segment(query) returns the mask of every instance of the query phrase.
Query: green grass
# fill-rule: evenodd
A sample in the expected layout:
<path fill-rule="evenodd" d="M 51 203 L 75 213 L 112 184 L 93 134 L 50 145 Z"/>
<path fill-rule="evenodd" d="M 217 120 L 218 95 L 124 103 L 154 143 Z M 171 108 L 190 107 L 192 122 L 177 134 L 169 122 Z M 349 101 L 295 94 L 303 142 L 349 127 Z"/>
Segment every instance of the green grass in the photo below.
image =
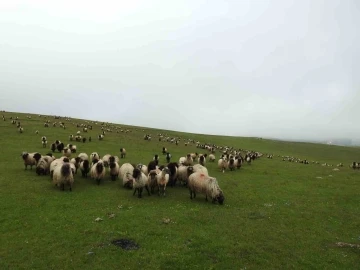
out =
<path fill-rule="evenodd" d="M 262 158 L 236 171 L 221 173 L 215 163 L 207 165 L 210 175 L 217 178 L 225 196 L 225 202 L 222 206 L 205 201 L 204 196 L 199 194 L 196 199 L 190 201 L 188 189 L 181 187 L 169 188 L 165 198 L 145 194 L 141 200 L 132 195 L 132 191 L 122 189 L 121 180 L 111 182 L 108 176 L 98 187 L 92 179 L 85 179 L 76 174 L 73 192 L 63 192 L 52 186 L 49 176 L 37 176 L 34 169 L 25 171 L 20 155 L 22 151 L 48 153 L 51 142 L 57 139 L 69 144 L 68 136 L 79 129 L 72 123 L 83 123 L 84 120 L 70 119 L 65 130 L 58 127 L 43 128 L 44 119 L 32 114 L 32 119 L 26 119 L 27 114 L 13 113 L 3 113 L 8 120 L 0 122 L 1 137 L 0 176 L 0 269 L 7 269 L 219 269 L 353 269 L 359 267 L 360 248 L 340 248 L 334 243 L 341 242 L 360 244 L 360 171 L 354 171 L 347 166 L 353 161 L 360 161 L 360 149 L 316 144 L 273 141 L 262 139 L 190 134 L 116 125 L 131 129 L 130 133 L 107 133 L 103 142 L 97 140 L 101 125 L 93 125 L 94 129 L 87 134 L 94 140 L 89 143 L 76 143 L 78 152 L 119 155 L 120 146 L 127 148 L 127 158 L 121 162 L 148 163 L 156 153 L 161 155 L 161 164 L 166 162 L 161 153 L 162 146 L 167 147 L 175 161 L 189 152 L 201 152 L 193 145 L 186 146 L 182 143 L 178 145 L 158 141 L 156 135 L 160 132 L 206 142 L 260 151 L 274 154 L 274 159 Z M 338 171 L 315 164 L 306 165 L 282 161 L 278 155 L 287 155 L 335 164 L 342 162 L 346 165 Z M 130 238 L 140 245 L 139 250 L 124 250 L 111 244 L 112 239 Z M 10 116 L 19 116 L 25 133 L 19 134 L 15 125 L 11 125 Z M 42 149 L 41 138 L 45 134 L 49 143 L 48 149 Z M 150 142 L 142 140 L 145 133 L 151 133 L 154 139 Z M 163 223 L 163 218 L 170 218 L 170 224 Z M 102 222 L 94 222 L 97 217 L 103 218 Z M 116 214 L 111 220 L 108 214 Z M 58 120 L 48 117 L 52 122 Z"/>

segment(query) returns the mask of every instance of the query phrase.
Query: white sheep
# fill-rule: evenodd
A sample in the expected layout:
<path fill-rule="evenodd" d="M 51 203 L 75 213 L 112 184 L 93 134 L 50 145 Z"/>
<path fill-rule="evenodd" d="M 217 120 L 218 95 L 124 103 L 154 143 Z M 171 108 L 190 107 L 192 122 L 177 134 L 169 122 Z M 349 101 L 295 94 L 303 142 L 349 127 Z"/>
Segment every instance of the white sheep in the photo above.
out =
<path fill-rule="evenodd" d="M 92 166 L 90 172 L 91 178 L 95 179 L 98 185 L 99 185 L 101 180 L 104 179 L 105 175 L 105 168 L 102 160 L 100 160 Z"/>
<path fill-rule="evenodd" d="M 214 154 L 210 154 L 209 157 L 209 161 L 214 162 L 216 158 Z"/>
<path fill-rule="evenodd" d="M 228 164 L 226 160 L 225 161 L 225 157 L 224 159 L 219 159 L 218 162 L 218 166 L 220 170 L 224 173 L 228 166 Z"/>
<path fill-rule="evenodd" d="M 102 158 L 103 163 L 104 161 L 104 166 L 107 167 L 109 166 L 109 158 L 112 156 L 109 154 L 105 154 Z"/>
<path fill-rule="evenodd" d="M 98 153 L 96 152 L 94 152 L 90 154 L 91 161 L 94 162 L 96 160 L 100 160 L 100 157 Z"/>
<path fill-rule="evenodd" d="M 133 195 L 135 195 L 137 191 L 138 193 L 138 198 L 142 198 L 142 191 L 144 187 L 147 191 L 149 196 L 150 196 L 150 193 L 148 185 L 148 179 L 147 177 L 140 169 L 136 168 L 133 170 L 133 174 L 132 176 L 134 180 L 133 183 L 133 187 L 134 191 Z"/>
<path fill-rule="evenodd" d="M 87 160 L 89 160 L 89 158 L 87 154 L 85 153 L 80 153 L 78 156 L 82 161 Z"/>
<path fill-rule="evenodd" d="M 71 158 L 71 150 L 68 148 L 64 148 L 63 151 L 63 155 L 69 158 L 70 156 Z"/>
<path fill-rule="evenodd" d="M 218 204 L 223 204 L 224 200 L 225 199 L 222 191 L 219 186 L 217 181 L 215 177 L 211 177 L 200 172 L 197 172 L 190 175 L 188 184 L 190 193 L 190 199 L 192 199 L 196 197 L 196 193 L 201 193 L 206 195 L 206 201 L 209 196 L 211 198 L 213 203 L 218 202 L 220 203 Z"/>
<path fill-rule="evenodd" d="M 162 169 L 161 173 L 157 174 L 156 179 L 157 177 L 157 182 L 159 190 L 158 193 L 159 197 L 162 192 L 163 197 L 164 196 L 166 196 L 165 189 L 166 191 L 166 186 L 169 181 L 170 176 L 169 173 L 169 169 L 166 167 Z"/>
<path fill-rule="evenodd" d="M 146 175 L 148 175 L 148 167 L 146 165 L 142 164 L 138 164 L 137 167 L 137 168 L 141 170 L 141 172 L 142 172 Z"/>
<path fill-rule="evenodd" d="M 25 170 L 27 170 L 27 166 L 31 166 L 30 167 L 32 171 L 32 166 L 36 165 L 36 161 L 34 157 L 34 155 L 37 153 L 31 153 L 23 152 L 21 155 L 24 162 L 25 168 Z"/>
<path fill-rule="evenodd" d="M 134 170 L 134 167 L 129 163 L 125 163 L 120 167 L 119 174 L 123 181 L 123 187 L 129 188 L 132 189 L 133 185 L 133 179 L 132 175 Z"/>
<path fill-rule="evenodd" d="M 193 173 L 198 172 L 202 173 L 206 175 L 209 175 L 208 172 L 207 168 L 203 166 L 200 164 L 194 164 L 196 165 L 192 166 L 193 169 Z"/>
<path fill-rule="evenodd" d="M 189 175 L 193 173 L 193 166 L 186 166 L 182 165 L 178 167 L 177 172 L 177 182 L 178 180 L 181 184 L 186 186 L 188 182 L 188 179 Z"/>
<path fill-rule="evenodd" d="M 52 178 L 53 178 L 53 184 L 58 186 L 60 187 L 61 186 L 63 191 L 65 189 L 65 185 L 69 185 L 69 190 L 72 191 L 72 187 L 74 182 L 73 173 L 71 167 L 69 163 L 63 163 L 55 168 Z"/>

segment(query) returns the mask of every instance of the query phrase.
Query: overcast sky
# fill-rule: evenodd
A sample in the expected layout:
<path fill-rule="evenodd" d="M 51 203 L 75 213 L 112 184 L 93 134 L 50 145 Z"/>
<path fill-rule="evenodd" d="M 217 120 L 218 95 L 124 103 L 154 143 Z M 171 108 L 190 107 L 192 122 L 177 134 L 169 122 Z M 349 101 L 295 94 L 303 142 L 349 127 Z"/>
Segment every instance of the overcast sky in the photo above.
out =
<path fill-rule="evenodd" d="M 58 115 L 198 133 L 302 139 L 324 139 L 336 137 L 360 138 L 360 0 L 275 0 L 223 1 L 181 0 L 177 1 L 133 0 L 104 0 L 100 1 L 70 0 L 55 1 L 41 0 L 13 0 L 0 2 L 0 110 Z"/>

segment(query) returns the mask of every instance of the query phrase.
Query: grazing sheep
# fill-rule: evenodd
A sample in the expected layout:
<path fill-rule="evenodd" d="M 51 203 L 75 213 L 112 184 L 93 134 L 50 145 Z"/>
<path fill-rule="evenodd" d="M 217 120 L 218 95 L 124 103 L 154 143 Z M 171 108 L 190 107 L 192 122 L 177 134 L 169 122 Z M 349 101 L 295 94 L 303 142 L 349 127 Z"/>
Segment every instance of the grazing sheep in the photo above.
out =
<path fill-rule="evenodd" d="M 20 126 L 18 130 L 20 132 L 18 133 L 23 133 L 24 131 L 24 129 Z"/>
<path fill-rule="evenodd" d="M 63 155 L 67 157 L 71 157 L 71 150 L 68 148 L 64 148 L 63 151 Z"/>
<path fill-rule="evenodd" d="M 159 188 L 158 195 L 160 196 L 161 192 L 163 196 L 166 196 L 165 189 L 166 191 L 166 186 L 169 181 L 169 169 L 166 167 L 162 169 L 161 173 L 157 174 L 156 179 L 157 177 L 157 183 Z"/>
<path fill-rule="evenodd" d="M 147 191 L 149 196 L 150 196 L 150 192 L 148 186 L 148 179 L 146 176 L 140 169 L 136 168 L 133 170 L 133 174 L 132 176 L 134 180 L 133 183 L 133 187 L 134 191 L 133 196 L 138 192 L 138 198 L 142 198 L 142 191 L 144 187 Z"/>
<path fill-rule="evenodd" d="M 82 172 L 82 177 L 88 178 L 87 177 L 87 176 L 90 170 L 90 164 L 88 160 L 83 160 L 82 162 L 81 160 L 80 166 L 81 174 Z"/>
<path fill-rule="evenodd" d="M 114 161 L 110 161 L 109 164 L 109 173 L 112 181 L 115 181 L 119 174 L 120 168 L 118 163 Z"/>
<path fill-rule="evenodd" d="M 35 154 L 39 154 L 37 153 L 31 153 L 23 152 L 21 155 L 24 162 L 25 168 L 25 170 L 27 170 L 27 166 L 31 166 L 30 167 L 32 171 L 32 166 L 36 165 L 36 159 L 34 157 Z"/>
<path fill-rule="evenodd" d="M 217 181 L 215 177 L 211 177 L 200 172 L 192 173 L 189 177 L 189 183 L 188 183 L 190 194 L 190 199 L 192 199 L 196 197 L 196 193 L 201 193 L 206 195 L 206 199 L 207 201 L 209 196 L 211 198 L 213 203 L 218 202 L 222 205 L 225 199 L 222 191 L 219 186 Z"/>
<path fill-rule="evenodd" d="M 225 159 L 219 159 L 218 164 L 219 169 L 224 173 L 228 166 L 228 164 Z"/>
<path fill-rule="evenodd" d="M 132 189 L 133 185 L 133 179 L 132 175 L 134 170 L 133 164 L 132 166 L 130 163 L 125 163 L 120 167 L 119 174 L 123 181 L 123 187 L 129 188 Z"/>
<path fill-rule="evenodd" d="M 206 175 L 209 175 L 208 172 L 207 168 L 201 165 L 201 164 L 197 164 L 193 166 L 192 165 L 193 171 L 192 169 L 193 173 L 198 172 L 202 173 Z"/>
<path fill-rule="evenodd" d="M 74 182 L 73 173 L 71 167 L 69 163 L 64 163 L 61 165 L 57 166 L 54 170 L 52 178 L 53 178 L 53 184 L 58 186 L 60 187 L 61 186 L 63 191 L 65 189 L 65 185 L 69 185 L 69 190 L 72 191 L 72 187 Z"/>
<path fill-rule="evenodd" d="M 151 170 L 150 172 L 149 170 L 148 179 L 148 184 L 152 194 L 154 194 L 156 186 L 158 188 L 157 180 L 156 175 L 157 177 L 157 170 Z"/>
<path fill-rule="evenodd" d="M 126 149 L 124 148 L 120 148 L 120 158 L 125 158 L 126 154 Z"/>
<path fill-rule="evenodd" d="M 209 157 L 209 161 L 214 162 L 216 158 L 214 154 L 210 154 Z"/>
<path fill-rule="evenodd" d="M 99 185 L 101 180 L 104 179 L 105 175 L 105 168 L 102 160 L 99 160 L 98 162 L 94 164 L 91 168 L 90 173 L 91 178 L 95 179 L 98 185 Z"/>

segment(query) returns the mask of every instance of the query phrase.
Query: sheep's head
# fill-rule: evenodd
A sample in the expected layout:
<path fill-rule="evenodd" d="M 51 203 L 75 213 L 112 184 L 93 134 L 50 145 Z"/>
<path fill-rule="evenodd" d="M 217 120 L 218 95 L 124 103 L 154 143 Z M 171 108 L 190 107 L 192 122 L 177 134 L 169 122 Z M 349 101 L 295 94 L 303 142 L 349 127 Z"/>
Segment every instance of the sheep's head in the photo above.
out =
<path fill-rule="evenodd" d="M 193 166 L 189 166 L 187 169 L 187 174 L 190 175 L 194 172 L 194 170 Z"/>
<path fill-rule="evenodd" d="M 96 168 L 97 173 L 102 173 L 102 172 L 104 168 L 104 164 L 103 163 L 99 161 L 98 163 L 97 161 Z"/>
<path fill-rule="evenodd" d="M 132 177 L 136 179 L 141 175 L 141 173 L 140 169 L 136 168 L 135 168 L 133 172 Z"/>
<path fill-rule="evenodd" d="M 29 154 L 27 152 L 23 152 L 21 155 L 24 160 L 28 157 Z"/>
<path fill-rule="evenodd" d="M 220 190 L 219 194 L 220 195 L 216 196 L 216 200 L 218 201 L 220 205 L 222 205 L 225 199 L 222 191 Z"/>
<path fill-rule="evenodd" d="M 37 163 L 40 159 L 41 157 L 41 154 L 39 153 L 35 153 L 34 156 L 33 156 Z"/>
<path fill-rule="evenodd" d="M 115 157 L 114 156 L 110 156 L 109 158 L 109 162 L 110 164 L 115 162 Z"/>

